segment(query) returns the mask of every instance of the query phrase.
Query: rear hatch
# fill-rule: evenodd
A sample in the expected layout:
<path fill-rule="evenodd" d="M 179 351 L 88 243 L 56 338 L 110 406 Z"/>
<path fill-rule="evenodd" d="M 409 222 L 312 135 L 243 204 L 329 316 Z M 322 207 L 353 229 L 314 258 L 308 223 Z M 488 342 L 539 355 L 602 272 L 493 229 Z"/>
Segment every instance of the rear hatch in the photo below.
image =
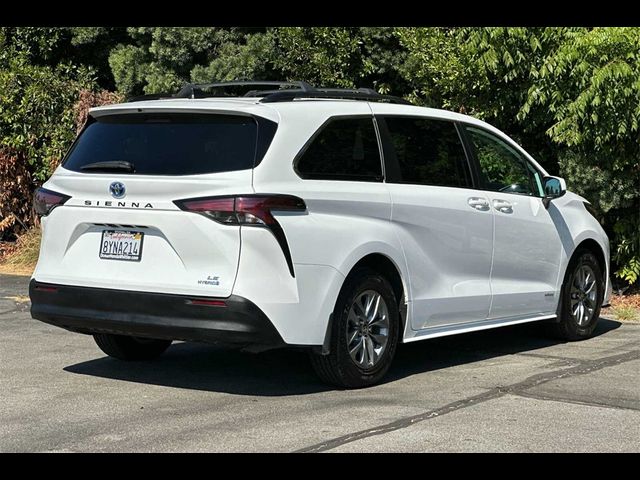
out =
<path fill-rule="evenodd" d="M 183 211 L 173 202 L 177 200 L 252 192 L 252 169 L 261 160 L 275 132 L 276 124 L 269 120 L 248 114 L 167 112 L 141 113 L 136 110 L 124 113 L 116 111 L 92 116 L 63 163 L 43 188 L 71 197 L 42 217 L 43 241 L 40 256 L 34 276 L 40 282 L 118 289 L 206 296 L 225 297 L 231 294 L 238 266 L 241 243 L 239 226 L 221 224 L 199 213 Z"/>

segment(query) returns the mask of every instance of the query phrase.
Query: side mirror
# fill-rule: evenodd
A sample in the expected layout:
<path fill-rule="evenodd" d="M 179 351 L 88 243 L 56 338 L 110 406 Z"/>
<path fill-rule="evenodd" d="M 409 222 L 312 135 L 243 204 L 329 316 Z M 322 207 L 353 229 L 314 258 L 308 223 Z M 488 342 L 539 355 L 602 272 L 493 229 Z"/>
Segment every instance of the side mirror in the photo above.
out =
<path fill-rule="evenodd" d="M 566 192 L 566 183 L 564 179 L 559 177 L 550 176 L 543 179 L 543 185 L 545 196 L 543 199 L 543 203 L 546 208 L 548 208 L 550 202 L 554 199 L 563 196 Z"/>

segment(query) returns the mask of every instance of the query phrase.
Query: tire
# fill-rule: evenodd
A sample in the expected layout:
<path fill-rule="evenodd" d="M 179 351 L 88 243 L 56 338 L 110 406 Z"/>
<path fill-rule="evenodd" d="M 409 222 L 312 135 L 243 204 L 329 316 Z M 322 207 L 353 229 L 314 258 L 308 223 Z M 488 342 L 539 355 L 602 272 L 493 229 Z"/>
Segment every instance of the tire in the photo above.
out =
<path fill-rule="evenodd" d="M 561 292 L 559 317 L 557 322 L 550 325 L 552 334 L 557 338 L 570 341 L 574 341 L 586 339 L 592 336 L 598 322 L 605 289 L 602 270 L 595 256 L 589 250 L 579 250 L 574 255 L 567 268 Z M 582 301 L 583 307 L 582 313 L 586 310 L 588 318 L 580 315 L 579 305 L 585 293 L 574 287 L 581 284 L 580 273 L 581 269 L 588 274 L 590 271 L 595 277 L 593 281 L 593 287 L 596 291 L 591 300 L 588 296 Z"/>
<path fill-rule="evenodd" d="M 330 333 L 330 354 L 311 353 L 311 362 L 318 376 L 327 383 L 342 388 L 361 388 L 373 385 L 379 382 L 387 372 L 392 362 L 397 346 L 400 327 L 400 317 L 397 299 L 391 286 L 387 279 L 375 271 L 363 268 L 355 271 L 348 277 L 338 297 L 333 314 L 332 329 Z M 357 301 L 361 306 L 359 312 L 364 313 L 364 305 L 371 304 L 370 315 L 366 316 L 372 322 L 367 325 L 364 314 L 358 317 L 355 313 L 359 309 L 353 304 Z M 378 296 L 385 302 L 379 302 L 377 317 L 373 315 L 373 306 Z M 347 334 L 354 339 L 350 344 L 355 353 L 355 360 L 349 350 Z M 386 329 L 386 342 L 383 347 L 377 340 L 382 339 Z M 364 322 L 356 327 L 360 318 Z M 386 315 L 387 322 L 383 323 Z M 358 339 L 363 339 L 361 344 Z M 362 346 L 356 350 L 358 345 Z"/>
<path fill-rule="evenodd" d="M 151 360 L 158 357 L 171 345 L 172 341 L 168 340 L 147 339 L 128 336 L 109 334 L 95 334 L 94 339 L 99 348 L 106 354 L 116 359 L 127 361 L 132 361 Z"/>

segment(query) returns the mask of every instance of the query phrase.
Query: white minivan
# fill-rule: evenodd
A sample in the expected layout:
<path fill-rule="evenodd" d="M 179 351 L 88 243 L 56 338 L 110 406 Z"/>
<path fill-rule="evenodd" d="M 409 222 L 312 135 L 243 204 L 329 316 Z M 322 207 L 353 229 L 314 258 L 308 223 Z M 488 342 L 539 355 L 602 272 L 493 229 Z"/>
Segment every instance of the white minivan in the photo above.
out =
<path fill-rule="evenodd" d="M 378 383 L 390 367 L 397 344 L 526 322 L 544 321 L 565 340 L 585 339 L 594 331 L 601 306 L 610 296 L 608 239 L 585 199 L 566 190 L 564 179 L 551 176 L 517 144 L 498 129 L 469 116 L 417 106 L 370 90 L 317 89 L 303 82 L 232 82 L 202 85 L 188 84 L 178 95 L 143 99 L 91 109 L 87 124 L 52 177 L 35 193 L 34 206 L 41 218 L 43 237 L 39 260 L 30 285 L 33 318 L 77 332 L 91 334 L 104 352 L 121 360 L 149 360 L 162 354 L 174 340 L 232 343 L 254 351 L 284 346 L 308 349 L 316 372 L 327 382 L 350 389 Z M 254 88 L 242 96 L 228 96 L 229 90 Z"/>

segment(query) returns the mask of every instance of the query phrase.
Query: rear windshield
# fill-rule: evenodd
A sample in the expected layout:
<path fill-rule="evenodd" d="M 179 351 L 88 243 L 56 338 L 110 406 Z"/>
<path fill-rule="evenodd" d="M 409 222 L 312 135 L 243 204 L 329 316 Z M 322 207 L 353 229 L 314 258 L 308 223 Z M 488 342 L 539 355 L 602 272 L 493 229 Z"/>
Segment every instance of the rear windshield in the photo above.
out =
<path fill-rule="evenodd" d="M 123 114 L 104 116 L 91 120 L 69 152 L 63 164 L 65 169 L 88 173 L 108 173 L 125 165 L 131 167 L 127 173 L 154 175 L 191 175 L 251 169 L 261 160 L 275 132 L 275 123 L 262 119 L 258 122 L 253 117 L 209 114 Z M 105 168 L 98 168 L 102 162 L 109 162 Z"/>

